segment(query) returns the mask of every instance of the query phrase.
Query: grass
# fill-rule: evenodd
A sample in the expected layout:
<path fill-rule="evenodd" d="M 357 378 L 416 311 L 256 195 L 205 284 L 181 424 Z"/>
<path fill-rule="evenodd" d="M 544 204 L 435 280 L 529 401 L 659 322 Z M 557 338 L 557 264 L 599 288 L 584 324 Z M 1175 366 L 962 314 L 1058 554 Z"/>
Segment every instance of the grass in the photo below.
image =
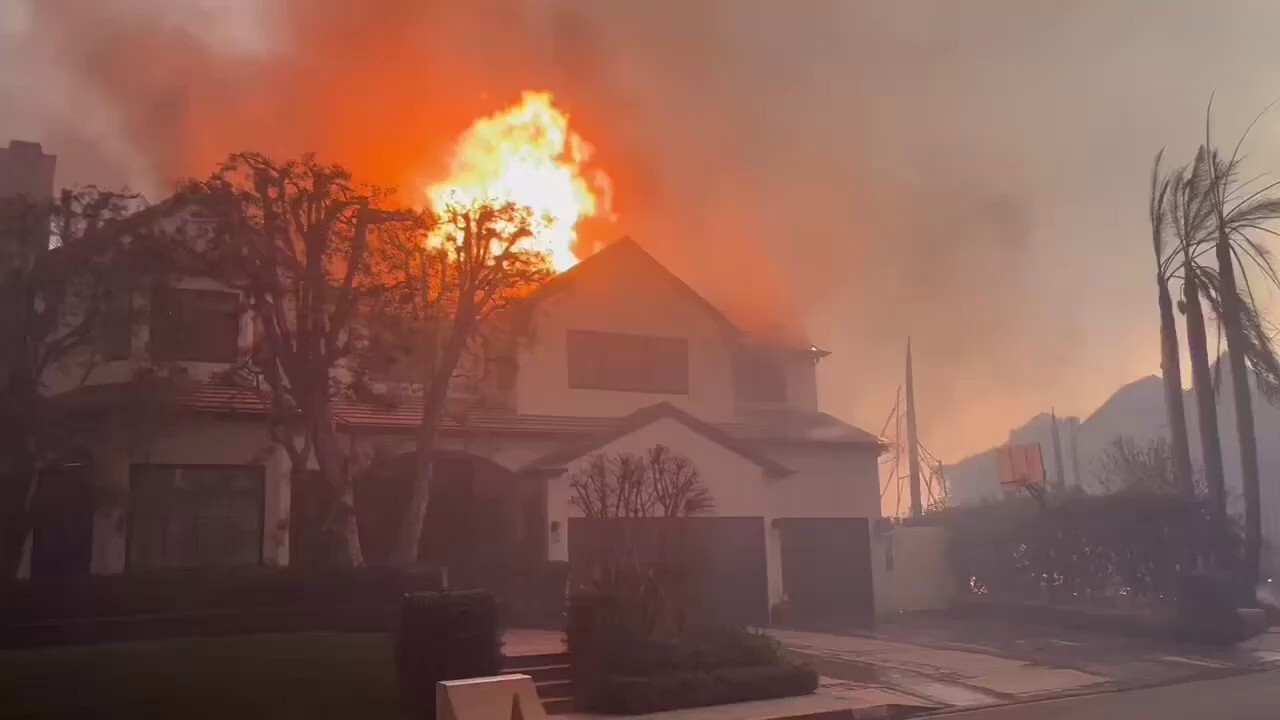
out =
<path fill-rule="evenodd" d="M 392 636 L 380 634 L 304 633 L 300 634 L 181 639 L 8 651 L 0 651 L 0 718 L 177 718 L 298 719 L 357 718 L 372 720 L 399 718 Z"/>

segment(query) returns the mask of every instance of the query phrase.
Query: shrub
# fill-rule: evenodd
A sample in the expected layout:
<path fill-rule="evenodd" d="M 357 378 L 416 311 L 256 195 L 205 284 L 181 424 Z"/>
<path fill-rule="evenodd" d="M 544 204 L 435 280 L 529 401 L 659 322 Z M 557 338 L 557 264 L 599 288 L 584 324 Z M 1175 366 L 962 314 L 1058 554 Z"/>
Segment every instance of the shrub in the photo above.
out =
<path fill-rule="evenodd" d="M 402 594 L 441 589 L 440 575 L 436 569 L 403 569 L 380 567 L 338 569 L 282 568 L 265 566 L 238 568 L 149 571 L 115 575 L 36 579 L 0 584 L 0 617 L 13 624 L 71 619 L 100 618 L 156 614 L 180 614 L 273 609 L 352 609 L 358 612 L 376 610 L 394 620 Z"/>
<path fill-rule="evenodd" d="M 692 707 L 810 694 L 817 688 L 818 676 L 813 670 L 786 663 L 760 666 L 720 668 L 708 671 L 669 672 L 645 676 L 606 676 L 602 678 L 595 711 L 622 714 L 637 714 Z"/>
<path fill-rule="evenodd" d="M 404 597 L 396 650 L 398 680 L 404 707 L 419 717 L 431 719 L 435 717 L 435 685 L 440 681 L 497 675 L 501 666 L 501 635 L 498 619 L 498 602 L 488 591 L 468 591 L 412 594 Z"/>
<path fill-rule="evenodd" d="M 635 604 L 620 600 L 604 592 L 579 592 L 570 597 L 566 635 L 573 662 L 575 688 L 581 708 L 595 711 L 633 713 L 804 694 L 815 690 L 818 676 L 810 670 L 790 664 L 783 659 L 780 646 L 773 638 L 741 628 L 707 623 L 687 628 L 679 636 L 655 637 L 643 629 L 647 627 Z"/>

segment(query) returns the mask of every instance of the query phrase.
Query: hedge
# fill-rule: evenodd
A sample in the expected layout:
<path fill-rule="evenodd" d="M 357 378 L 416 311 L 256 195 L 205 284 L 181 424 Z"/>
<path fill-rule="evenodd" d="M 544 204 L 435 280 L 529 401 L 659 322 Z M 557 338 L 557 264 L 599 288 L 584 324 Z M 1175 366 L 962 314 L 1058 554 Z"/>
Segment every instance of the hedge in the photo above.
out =
<path fill-rule="evenodd" d="M 192 635 L 223 635 L 259 632 L 327 631 L 391 631 L 398 623 L 400 598 L 406 593 L 441 588 L 439 572 L 428 569 L 403 570 L 378 567 L 324 570 L 257 567 L 253 568 L 158 571 L 134 574 L 41 579 L 0 584 L 0 644 L 10 647 L 146 639 Z"/>
<path fill-rule="evenodd" d="M 687 628 L 678 636 L 659 638 L 646 634 L 631 612 L 631 606 L 605 593 L 579 592 L 570 598 L 565 635 L 572 658 L 576 698 L 582 710 L 612 713 L 637 713 L 806 694 L 816 690 L 818 678 L 813 670 L 790 663 L 783 658 L 780 645 L 772 638 L 740 628 L 713 624 L 702 624 Z"/>
<path fill-rule="evenodd" d="M 490 592 L 477 590 L 454 592 L 422 593 L 408 595 L 403 599 L 401 621 L 397 639 L 397 676 L 404 708 L 422 719 L 434 720 L 436 683 L 441 681 L 498 675 L 501 667 L 501 632 L 498 616 L 498 602 Z"/>
<path fill-rule="evenodd" d="M 13 582 L 0 587 L 0 615 L 10 622 L 148 614 L 159 614 L 285 607 L 384 604 L 395 606 L 403 593 L 441 589 L 440 573 L 434 569 L 401 569 L 386 567 L 369 567 L 319 570 L 257 566 L 242 568 L 155 571 L 111 575 L 52 578 Z"/>
<path fill-rule="evenodd" d="M 818 686 L 818 675 L 811 669 L 784 663 L 750 667 L 729 667 L 697 672 L 673 672 L 642 676 L 605 676 L 601 678 L 596 711 L 620 714 L 638 714 L 693 707 L 811 694 Z"/>

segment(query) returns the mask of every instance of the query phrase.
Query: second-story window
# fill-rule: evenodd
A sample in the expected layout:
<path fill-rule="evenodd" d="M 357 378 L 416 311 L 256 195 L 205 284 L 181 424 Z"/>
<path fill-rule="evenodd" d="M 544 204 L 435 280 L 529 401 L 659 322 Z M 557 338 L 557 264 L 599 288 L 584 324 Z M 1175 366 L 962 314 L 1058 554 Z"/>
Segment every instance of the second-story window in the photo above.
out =
<path fill-rule="evenodd" d="M 154 290 L 152 298 L 150 337 L 150 352 L 153 359 L 164 361 L 197 361 L 227 363 L 237 360 L 240 323 L 239 295 L 231 291 L 183 288 L 161 286 Z"/>
<path fill-rule="evenodd" d="M 778 403 L 786 402 L 788 398 L 786 376 L 782 365 L 777 358 L 761 351 L 741 350 L 735 355 L 734 378 L 738 399 L 747 402 Z"/>
<path fill-rule="evenodd" d="M 132 339 L 132 292 L 126 287 L 113 288 L 104 296 L 99 326 L 99 352 L 103 360 L 121 360 L 130 358 Z"/>
<path fill-rule="evenodd" d="M 568 383 L 570 388 L 674 394 L 689 394 L 689 352 L 687 339 L 580 330 L 569 330 L 567 335 Z"/>

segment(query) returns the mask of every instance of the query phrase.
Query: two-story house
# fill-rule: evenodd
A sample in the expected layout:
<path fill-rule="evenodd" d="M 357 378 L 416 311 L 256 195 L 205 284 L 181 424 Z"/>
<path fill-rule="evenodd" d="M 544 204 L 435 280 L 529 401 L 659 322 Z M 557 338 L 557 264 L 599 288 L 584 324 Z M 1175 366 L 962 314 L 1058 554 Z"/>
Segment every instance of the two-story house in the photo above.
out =
<path fill-rule="evenodd" d="M 715 503 L 710 518 L 734 519 L 725 555 L 758 582 L 741 593 L 752 618 L 764 618 L 784 597 L 797 605 L 839 605 L 869 616 L 872 605 L 872 532 L 879 518 L 878 437 L 819 411 L 815 375 L 825 352 L 811 346 L 781 346 L 754 339 L 631 240 L 623 240 L 582 261 L 522 302 L 532 326 L 516 347 L 514 369 L 498 383 L 498 399 L 447 419 L 423 541 L 425 559 L 454 567 L 459 576 L 488 553 L 513 553 L 530 561 L 570 559 L 573 542 L 570 479 L 594 453 L 641 452 L 660 443 L 692 461 Z M 142 357 L 183 366 L 198 380 L 170 408 L 118 417 L 103 403 L 83 455 L 41 486 L 50 499 L 34 533 L 26 569 L 33 575 L 71 571 L 115 573 L 156 568 L 289 563 L 299 557 L 307 494 L 305 481 L 292 479 L 287 458 L 268 433 L 263 396 L 251 386 L 228 381 L 221 372 L 244 358 L 253 344 L 254 325 L 237 293 L 207 278 L 190 278 L 127 293 L 115 309 L 87 389 L 106 390 L 129 375 L 131 359 Z M 399 518 L 394 513 L 410 468 L 419 409 L 411 394 L 372 401 L 336 400 L 334 417 L 346 443 L 375 459 L 355 484 L 362 543 L 371 558 L 385 552 Z"/>

